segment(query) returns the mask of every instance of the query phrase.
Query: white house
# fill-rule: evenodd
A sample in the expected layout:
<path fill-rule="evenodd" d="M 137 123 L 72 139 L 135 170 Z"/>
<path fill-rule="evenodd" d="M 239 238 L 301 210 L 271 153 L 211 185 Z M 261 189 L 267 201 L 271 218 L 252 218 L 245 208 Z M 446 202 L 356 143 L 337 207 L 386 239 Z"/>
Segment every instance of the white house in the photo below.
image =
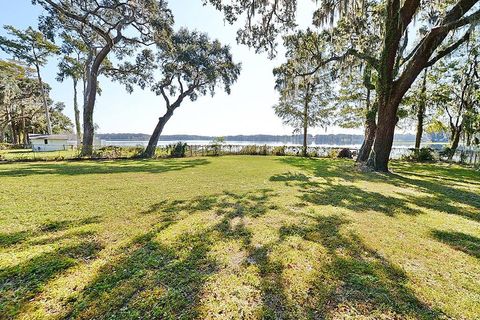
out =
<path fill-rule="evenodd" d="M 32 150 L 36 152 L 55 151 L 68 150 L 73 149 L 77 147 L 77 139 L 76 135 L 72 134 L 55 134 L 51 135 L 45 134 L 29 134 L 29 139 L 31 143 Z M 100 147 L 104 144 L 104 140 L 100 140 L 95 137 L 93 143 L 94 147 Z"/>
<path fill-rule="evenodd" d="M 69 135 L 68 134 L 62 135 L 58 134 L 54 135 L 34 134 L 30 134 L 29 137 L 32 146 L 32 150 L 37 152 L 52 151 L 66 150 L 73 149 L 76 145 L 75 136 Z"/>

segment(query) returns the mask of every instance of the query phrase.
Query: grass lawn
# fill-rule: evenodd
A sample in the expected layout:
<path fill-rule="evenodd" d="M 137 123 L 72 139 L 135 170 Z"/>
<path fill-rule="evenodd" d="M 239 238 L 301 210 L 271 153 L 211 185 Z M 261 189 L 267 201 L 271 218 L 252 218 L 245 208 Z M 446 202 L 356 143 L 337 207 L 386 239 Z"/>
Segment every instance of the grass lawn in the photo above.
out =
<path fill-rule="evenodd" d="M 34 152 L 30 149 L 15 149 L 11 150 L 0 150 L 0 160 L 13 161 L 39 161 L 61 159 L 71 159 L 77 157 L 79 153 L 77 150 L 47 151 L 49 152 Z"/>
<path fill-rule="evenodd" d="M 0 165 L 0 318 L 137 319 L 351 319 L 480 319 L 480 172 L 454 165 L 393 163 L 394 174 L 357 173 L 351 161 L 283 157 L 226 156 L 188 159 L 17 163 Z"/>

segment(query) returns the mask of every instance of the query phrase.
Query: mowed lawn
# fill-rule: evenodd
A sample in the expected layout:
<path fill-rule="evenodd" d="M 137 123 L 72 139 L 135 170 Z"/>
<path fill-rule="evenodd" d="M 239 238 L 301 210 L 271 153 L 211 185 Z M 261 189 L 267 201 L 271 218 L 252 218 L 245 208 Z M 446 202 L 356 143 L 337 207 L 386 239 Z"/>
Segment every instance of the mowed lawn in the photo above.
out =
<path fill-rule="evenodd" d="M 289 319 L 480 319 L 480 172 L 454 165 L 392 163 L 393 174 L 358 173 L 352 161 L 285 157 L 225 156 L 187 159 L 21 163 L 0 165 L 0 318 L 7 319 Z"/>

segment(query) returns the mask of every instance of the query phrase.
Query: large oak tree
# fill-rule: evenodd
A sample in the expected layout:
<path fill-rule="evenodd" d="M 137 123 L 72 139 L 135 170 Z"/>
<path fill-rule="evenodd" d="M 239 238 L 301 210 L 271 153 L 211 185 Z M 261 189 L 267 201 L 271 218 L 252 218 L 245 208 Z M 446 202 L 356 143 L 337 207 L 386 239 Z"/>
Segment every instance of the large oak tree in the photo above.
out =
<path fill-rule="evenodd" d="M 166 124 L 173 115 L 174 111 L 181 106 L 182 102 L 186 99 L 194 101 L 200 96 L 209 94 L 213 96 L 218 88 L 222 88 L 225 92 L 229 94 L 240 73 L 241 65 L 234 62 L 228 46 L 224 46 L 217 40 L 210 40 L 207 34 L 182 28 L 173 34 L 168 42 L 162 41 L 157 42 L 157 51 L 155 55 L 149 50 L 143 51 L 137 58 L 135 63 L 127 63 L 122 66 L 122 70 L 130 70 L 131 72 L 118 72 L 113 77 L 126 85 L 129 91 L 133 90 L 132 84 L 138 85 L 142 88 L 148 87 L 164 100 L 165 112 L 159 119 L 144 153 L 144 157 L 153 157 L 160 136 Z"/>
<path fill-rule="evenodd" d="M 378 123 L 373 150 L 371 156 L 371 164 L 377 171 L 388 171 L 388 164 L 398 117 L 399 106 L 404 96 L 421 72 L 455 50 L 468 40 L 470 35 L 480 18 L 479 0 L 422 1 L 418 0 L 325 0 L 317 1 L 318 7 L 313 14 L 315 22 L 327 28 L 334 27 L 341 19 L 354 19 L 365 14 L 366 3 L 370 2 L 381 6 L 381 28 L 377 31 L 382 43 L 376 54 L 372 55 L 355 47 L 355 42 L 347 43 L 340 54 L 344 56 L 352 56 L 365 61 L 373 66 L 378 74 L 376 86 L 378 109 Z M 247 21 L 244 28 L 240 30 L 238 40 L 259 50 L 266 49 L 272 51 L 275 47 L 277 35 L 294 27 L 297 4 L 297 0 L 247 1 L 239 0 L 235 1 L 207 0 L 212 4 L 224 12 L 227 20 L 233 23 L 240 15 L 246 15 Z M 408 37 L 414 21 L 423 13 L 433 10 L 438 16 L 436 23 L 426 29 L 424 35 L 416 38 L 414 43 L 409 43 Z M 330 58 L 325 56 L 326 62 Z"/>
<path fill-rule="evenodd" d="M 87 156 L 92 154 L 94 131 L 93 115 L 98 89 L 98 78 L 102 71 L 102 65 L 112 52 L 117 59 L 121 60 L 131 55 L 140 47 L 152 45 L 169 34 L 173 23 L 173 18 L 165 0 L 100 0 L 96 1 L 74 0 L 31 0 L 35 3 L 40 3 L 49 13 L 41 19 L 41 24 L 45 33 L 53 33 L 56 29 L 65 30 L 75 33 L 83 40 L 89 51 L 88 58 L 86 62 L 86 85 L 83 112 L 83 141 L 82 154 Z"/>

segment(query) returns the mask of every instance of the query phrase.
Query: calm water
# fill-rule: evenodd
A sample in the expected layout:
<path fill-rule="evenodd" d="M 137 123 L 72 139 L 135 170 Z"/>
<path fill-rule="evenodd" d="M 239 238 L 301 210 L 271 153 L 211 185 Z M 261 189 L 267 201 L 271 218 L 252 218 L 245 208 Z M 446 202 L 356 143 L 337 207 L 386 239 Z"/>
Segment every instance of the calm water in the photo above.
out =
<path fill-rule="evenodd" d="M 288 143 L 283 142 L 261 141 L 226 141 L 225 144 L 230 145 L 257 145 L 280 146 L 299 146 L 302 144 Z M 102 140 L 102 145 L 107 146 L 139 146 L 146 147 L 149 141 L 116 141 Z M 359 148 L 362 146 L 359 144 L 315 144 L 313 143 L 308 145 L 311 147 L 338 147 L 354 148 Z M 186 143 L 189 145 L 207 145 L 213 143 L 208 140 L 187 140 L 181 141 Z M 398 142 L 394 143 L 394 147 L 399 148 L 406 149 L 414 147 L 414 141 L 410 142 Z M 174 141 L 159 141 L 158 146 L 165 146 L 179 142 L 176 140 Z"/>

